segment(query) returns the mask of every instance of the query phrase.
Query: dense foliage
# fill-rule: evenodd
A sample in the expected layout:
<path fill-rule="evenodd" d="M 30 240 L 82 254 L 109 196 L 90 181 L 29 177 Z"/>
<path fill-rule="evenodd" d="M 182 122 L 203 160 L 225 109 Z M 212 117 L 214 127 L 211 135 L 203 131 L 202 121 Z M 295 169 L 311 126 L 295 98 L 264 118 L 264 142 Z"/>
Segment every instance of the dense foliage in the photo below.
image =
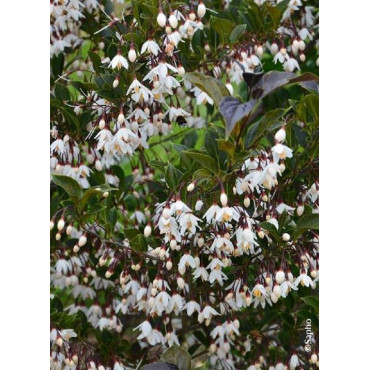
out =
<path fill-rule="evenodd" d="M 50 357 L 51 369 L 139 369 L 153 363 L 146 369 L 188 369 L 314 369 L 318 367 L 318 278 L 319 274 L 318 229 L 319 184 L 318 169 L 318 1 L 290 0 L 165 1 L 53 0 L 51 6 L 51 287 Z"/>

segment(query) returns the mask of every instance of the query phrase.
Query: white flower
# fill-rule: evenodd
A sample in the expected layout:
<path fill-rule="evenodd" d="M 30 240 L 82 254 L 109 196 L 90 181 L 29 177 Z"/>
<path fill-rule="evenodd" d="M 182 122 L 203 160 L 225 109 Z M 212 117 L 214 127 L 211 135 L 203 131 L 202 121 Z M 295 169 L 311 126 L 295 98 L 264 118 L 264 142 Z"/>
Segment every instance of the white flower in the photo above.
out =
<path fill-rule="evenodd" d="M 123 67 L 128 70 L 129 66 L 127 61 L 119 52 L 112 60 L 109 64 L 109 68 L 110 67 L 114 69 L 115 68 L 120 69 Z"/>
<path fill-rule="evenodd" d="M 185 253 L 181 258 L 178 265 L 179 269 L 181 268 L 185 268 L 189 266 L 192 268 L 194 268 L 196 267 L 196 263 L 194 258 L 188 253 Z"/>
<path fill-rule="evenodd" d="M 181 229 L 181 235 L 185 235 L 185 232 L 189 232 L 195 235 L 196 229 L 197 226 L 200 230 L 200 228 L 198 225 L 198 221 L 202 221 L 201 220 L 189 212 L 185 213 L 182 213 L 180 216 L 178 221 L 180 225 Z"/>
<path fill-rule="evenodd" d="M 150 39 L 143 44 L 141 50 L 141 54 L 145 53 L 147 51 L 150 53 L 155 55 L 156 56 L 157 56 L 160 49 L 158 45 L 154 40 Z"/>
<path fill-rule="evenodd" d="M 153 95 L 151 91 L 143 85 L 142 85 L 135 77 L 133 81 L 130 85 L 127 91 L 126 95 L 128 95 L 132 93 L 131 97 L 135 102 L 139 102 L 143 101 L 145 102 L 149 100 L 149 97 L 153 97 Z"/>
<path fill-rule="evenodd" d="M 190 316 L 196 311 L 199 313 L 200 311 L 200 305 L 194 300 L 192 300 L 185 304 L 185 305 L 183 309 L 187 311 L 187 315 Z"/>
<path fill-rule="evenodd" d="M 300 283 L 302 286 L 310 287 L 308 286 L 314 287 L 314 284 L 311 278 L 304 272 L 302 272 L 299 276 L 294 282 L 294 286 L 297 288 Z"/>
<path fill-rule="evenodd" d="M 202 311 L 203 312 L 201 312 L 205 320 L 212 318 L 212 316 L 220 315 L 215 309 L 208 305 L 206 305 Z"/>
<path fill-rule="evenodd" d="M 153 330 L 151 325 L 149 321 L 146 320 L 135 328 L 133 330 L 135 331 L 139 329 L 140 329 L 141 333 L 138 337 L 138 340 L 140 340 L 144 338 L 146 338 L 151 334 L 152 330 Z"/>
<path fill-rule="evenodd" d="M 293 155 L 293 150 L 288 147 L 280 143 L 278 143 L 271 149 L 274 154 L 280 159 L 291 158 Z"/>

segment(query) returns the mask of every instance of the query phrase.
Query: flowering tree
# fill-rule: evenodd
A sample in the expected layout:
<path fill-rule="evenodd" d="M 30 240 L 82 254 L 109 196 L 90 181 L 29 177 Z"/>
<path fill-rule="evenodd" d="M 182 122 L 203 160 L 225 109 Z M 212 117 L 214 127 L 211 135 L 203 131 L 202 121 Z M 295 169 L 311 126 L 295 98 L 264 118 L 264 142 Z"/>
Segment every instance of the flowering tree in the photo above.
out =
<path fill-rule="evenodd" d="M 51 7 L 51 288 L 50 361 L 52 369 L 283 369 L 318 368 L 318 277 L 319 273 L 318 232 L 318 0 L 283 0 L 167 1 L 51 0 Z"/>

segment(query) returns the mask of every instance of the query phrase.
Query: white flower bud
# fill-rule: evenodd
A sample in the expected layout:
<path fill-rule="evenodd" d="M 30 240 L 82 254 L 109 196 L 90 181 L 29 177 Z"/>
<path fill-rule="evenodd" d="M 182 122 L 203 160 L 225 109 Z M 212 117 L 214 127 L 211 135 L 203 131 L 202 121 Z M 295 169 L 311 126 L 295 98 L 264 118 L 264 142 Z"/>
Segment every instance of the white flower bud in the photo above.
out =
<path fill-rule="evenodd" d="M 215 353 L 217 351 L 217 347 L 215 343 L 212 343 L 209 348 L 210 353 Z"/>
<path fill-rule="evenodd" d="M 189 15 L 189 19 L 192 21 L 195 21 L 196 17 L 196 15 L 193 10 Z"/>
<path fill-rule="evenodd" d="M 205 241 L 203 237 L 200 237 L 197 242 L 198 247 L 201 248 L 203 247 Z"/>
<path fill-rule="evenodd" d="M 277 43 L 273 43 L 270 48 L 270 51 L 272 55 L 275 55 L 278 51 L 279 48 L 278 47 Z"/>
<path fill-rule="evenodd" d="M 164 217 L 162 218 L 169 219 L 171 215 L 170 209 L 169 207 L 165 207 L 163 210 L 162 216 Z"/>
<path fill-rule="evenodd" d="M 303 53 L 302 52 L 299 56 L 300 61 L 303 63 L 305 62 L 306 58 L 305 54 Z"/>
<path fill-rule="evenodd" d="M 226 87 L 228 90 L 231 96 L 233 96 L 234 92 L 234 89 L 231 83 L 229 81 L 226 85 Z"/>
<path fill-rule="evenodd" d="M 128 58 L 131 63 L 134 63 L 136 59 L 137 55 L 136 56 L 136 52 L 134 48 L 130 48 L 128 55 Z"/>
<path fill-rule="evenodd" d="M 51 231 L 54 227 L 54 225 L 55 225 L 53 220 L 51 220 L 50 223 L 50 229 Z"/>
<path fill-rule="evenodd" d="M 185 285 L 185 282 L 183 278 L 182 277 L 178 277 L 177 280 L 177 284 L 179 289 L 184 289 Z"/>
<path fill-rule="evenodd" d="M 248 208 L 249 207 L 251 202 L 249 197 L 245 197 L 243 203 L 245 207 L 246 208 Z"/>
<path fill-rule="evenodd" d="M 278 270 L 280 271 L 277 271 L 275 278 L 277 283 L 280 284 L 284 282 L 285 280 L 285 274 L 283 270 Z"/>
<path fill-rule="evenodd" d="M 258 232 L 258 237 L 261 239 L 263 239 L 265 235 L 263 231 L 261 230 L 259 231 Z"/>
<path fill-rule="evenodd" d="M 66 233 L 67 235 L 71 235 L 73 228 L 73 226 L 72 225 L 68 225 L 68 227 L 66 229 Z"/>
<path fill-rule="evenodd" d="M 211 50 L 211 49 L 208 43 L 206 43 L 204 47 L 204 48 L 206 52 L 210 52 Z"/>
<path fill-rule="evenodd" d="M 311 270 L 310 274 L 313 279 L 315 279 L 317 276 L 317 271 L 315 270 Z"/>
<path fill-rule="evenodd" d="M 199 3 L 197 10 L 197 14 L 199 18 L 203 18 L 206 13 L 206 8 L 202 0 Z"/>
<path fill-rule="evenodd" d="M 279 142 L 280 143 L 284 141 L 285 141 L 286 137 L 286 133 L 285 128 L 282 127 L 282 128 L 277 131 L 275 135 L 275 140 Z"/>
<path fill-rule="evenodd" d="M 227 196 L 225 192 L 222 192 L 220 196 L 220 201 L 223 207 L 226 207 L 227 206 L 228 200 Z"/>
<path fill-rule="evenodd" d="M 290 235 L 287 233 L 283 233 L 282 238 L 284 241 L 289 241 L 290 239 Z"/>
<path fill-rule="evenodd" d="M 62 217 L 58 222 L 57 227 L 60 232 L 63 228 L 64 228 L 65 224 L 64 218 Z"/>
<path fill-rule="evenodd" d="M 179 65 L 177 69 L 177 71 L 179 76 L 184 76 L 186 71 L 185 70 L 183 66 L 181 65 Z"/>
<path fill-rule="evenodd" d="M 265 202 L 269 201 L 268 200 L 268 197 L 265 193 L 262 197 L 262 201 Z"/>
<path fill-rule="evenodd" d="M 78 363 L 78 357 L 75 353 L 72 357 L 72 359 L 75 365 L 76 364 Z"/>
<path fill-rule="evenodd" d="M 282 47 L 280 50 L 280 53 L 284 56 L 285 56 L 287 51 L 286 48 Z"/>
<path fill-rule="evenodd" d="M 56 343 L 60 348 L 63 344 L 63 340 L 61 337 L 57 338 Z"/>
<path fill-rule="evenodd" d="M 58 232 L 55 237 L 55 238 L 58 242 L 61 238 L 61 236 L 60 232 Z"/>
<path fill-rule="evenodd" d="M 177 241 L 175 239 L 171 239 L 170 243 L 170 247 L 173 251 L 175 249 L 177 245 Z"/>
<path fill-rule="evenodd" d="M 311 363 L 316 364 L 318 360 L 318 357 L 316 353 L 313 353 L 311 356 Z"/>
<path fill-rule="evenodd" d="M 78 243 L 79 247 L 80 247 L 84 246 L 87 242 L 87 237 L 84 235 L 82 235 L 79 239 Z"/>
<path fill-rule="evenodd" d="M 101 195 L 105 198 L 107 198 L 109 196 L 109 192 L 105 191 L 107 192 L 105 192 Z"/>
<path fill-rule="evenodd" d="M 76 244 L 73 248 L 73 252 L 75 253 L 79 253 L 78 252 L 80 249 L 80 247 Z"/>
<path fill-rule="evenodd" d="M 77 115 L 79 115 L 81 111 L 81 110 L 80 106 L 76 106 L 75 108 L 74 106 L 74 113 Z"/>
<path fill-rule="evenodd" d="M 112 275 L 112 272 L 109 270 L 107 270 L 105 274 L 105 276 L 108 280 Z"/>
<path fill-rule="evenodd" d="M 273 291 L 270 296 L 272 302 L 275 303 L 278 301 L 279 298 Z"/>
<path fill-rule="evenodd" d="M 101 256 L 99 260 L 99 265 L 102 266 L 106 263 L 107 259 L 103 256 Z"/>
<path fill-rule="evenodd" d="M 162 11 L 160 11 L 157 17 L 157 22 L 160 27 L 164 27 L 166 23 L 167 19 L 165 15 Z"/>
<path fill-rule="evenodd" d="M 305 50 L 306 45 L 304 41 L 302 40 L 301 39 L 298 43 L 298 47 L 301 51 Z"/>
<path fill-rule="evenodd" d="M 169 259 L 166 263 L 166 269 L 169 271 L 172 269 L 173 265 L 172 261 L 170 260 Z"/>
<path fill-rule="evenodd" d="M 263 51 L 264 52 L 263 48 L 260 44 L 256 49 L 256 54 L 260 59 L 263 55 Z"/>
<path fill-rule="evenodd" d="M 280 172 L 283 173 L 285 171 L 286 167 L 284 163 L 280 163 L 279 166 Z"/>
<path fill-rule="evenodd" d="M 121 111 L 118 116 L 118 119 L 117 120 L 119 124 L 120 124 L 124 123 L 125 117 L 123 113 Z"/>
<path fill-rule="evenodd" d="M 99 129 L 102 130 L 104 129 L 106 124 L 104 119 L 101 119 L 99 122 Z"/>
<path fill-rule="evenodd" d="M 304 211 L 304 207 L 303 205 L 299 205 L 297 208 L 297 212 L 296 210 L 298 216 L 301 216 L 302 215 Z"/>
<path fill-rule="evenodd" d="M 175 13 L 172 13 L 169 18 L 169 23 L 172 28 L 176 28 L 178 24 L 178 21 L 175 15 L 173 14 Z"/>
<path fill-rule="evenodd" d="M 145 226 L 144 231 L 144 235 L 145 237 L 149 237 L 151 235 L 152 229 L 150 225 L 149 224 Z"/>
<path fill-rule="evenodd" d="M 117 77 L 113 82 L 113 88 L 117 88 L 119 84 L 119 80 Z"/>
<path fill-rule="evenodd" d="M 276 284 L 275 286 L 274 284 L 273 293 L 278 297 L 282 296 L 281 295 L 281 288 L 280 286 Z"/>
<path fill-rule="evenodd" d="M 194 190 L 195 186 L 193 182 L 191 183 L 187 186 L 187 191 L 190 192 Z"/>

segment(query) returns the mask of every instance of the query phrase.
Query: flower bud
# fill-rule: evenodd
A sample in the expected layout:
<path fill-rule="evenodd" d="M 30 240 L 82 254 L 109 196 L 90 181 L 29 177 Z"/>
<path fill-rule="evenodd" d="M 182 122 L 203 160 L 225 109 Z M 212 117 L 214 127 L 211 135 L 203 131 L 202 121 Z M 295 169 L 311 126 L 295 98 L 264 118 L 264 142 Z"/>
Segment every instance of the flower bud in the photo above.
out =
<path fill-rule="evenodd" d="M 263 48 L 260 44 L 259 46 L 257 46 L 256 50 L 256 54 L 260 59 L 263 55 L 263 51 L 264 52 Z"/>
<path fill-rule="evenodd" d="M 283 283 L 284 280 L 285 282 L 285 274 L 283 270 L 278 270 L 280 271 L 277 271 L 275 278 L 277 283 L 279 284 Z"/>
<path fill-rule="evenodd" d="M 265 235 L 263 231 L 261 230 L 259 230 L 258 233 L 258 237 L 261 239 L 263 239 Z"/>
<path fill-rule="evenodd" d="M 160 27 L 164 27 L 166 23 L 167 19 L 165 15 L 162 11 L 160 11 L 157 17 L 157 22 Z"/>
<path fill-rule="evenodd" d="M 191 21 L 195 21 L 196 17 L 196 13 L 195 15 L 194 11 L 191 11 L 189 14 L 189 18 Z"/>
<path fill-rule="evenodd" d="M 271 54 L 274 55 L 277 53 L 279 48 L 278 47 L 277 43 L 274 42 L 271 46 L 270 49 Z"/>
<path fill-rule="evenodd" d="M 169 271 L 172 269 L 173 265 L 172 261 L 170 260 L 169 259 L 166 263 L 166 269 Z"/>
<path fill-rule="evenodd" d="M 75 253 L 79 253 L 78 252 L 80 249 L 80 247 L 76 244 L 73 248 L 73 252 Z"/>
<path fill-rule="evenodd" d="M 231 83 L 229 81 L 227 84 L 226 82 L 226 87 L 228 90 L 231 96 L 233 96 L 234 92 L 234 89 Z"/>
<path fill-rule="evenodd" d="M 289 241 L 290 239 L 290 235 L 287 233 L 283 233 L 282 238 L 284 241 Z"/>
<path fill-rule="evenodd" d="M 61 238 L 61 235 L 59 231 L 58 232 L 55 237 L 55 238 L 58 242 Z"/>
<path fill-rule="evenodd" d="M 184 289 L 185 285 L 185 282 L 183 278 L 179 276 L 177 279 L 177 284 L 179 288 L 180 289 Z"/>
<path fill-rule="evenodd" d="M 302 63 L 304 63 L 306 59 L 306 57 L 304 53 L 300 53 L 299 58 Z"/>
<path fill-rule="evenodd" d="M 134 63 L 136 59 L 137 56 L 136 53 L 135 49 L 132 47 L 131 47 L 129 52 L 128 54 L 128 58 L 131 63 Z"/>
<path fill-rule="evenodd" d="M 62 217 L 58 222 L 57 227 L 60 232 L 63 228 L 64 228 L 65 224 L 64 218 Z"/>
<path fill-rule="evenodd" d="M 178 24 L 178 21 L 174 13 L 172 13 L 169 18 L 169 23 L 172 28 L 176 28 Z"/>
<path fill-rule="evenodd" d="M 51 220 L 50 223 L 50 230 L 52 230 L 53 229 L 55 225 L 53 220 Z"/>
<path fill-rule="evenodd" d="M 195 186 L 193 182 L 191 183 L 187 186 L 187 191 L 190 192 L 194 190 Z"/>
<path fill-rule="evenodd" d="M 185 75 L 185 71 L 184 67 L 180 64 L 177 69 L 178 74 L 179 76 L 183 76 Z"/>
<path fill-rule="evenodd" d="M 215 353 L 217 351 L 217 347 L 215 343 L 212 343 L 209 348 L 209 350 L 211 353 Z"/>
<path fill-rule="evenodd" d="M 171 239 L 170 243 L 170 247 L 173 251 L 175 249 L 177 245 L 177 241 L 175 239 Z"/>
<path fill-rule="evenodd" d="M 108 279 L 112 276 L 113 272 L 112 271 L 108 269 L 105 274 L 105 277 Z"/>
<path fill-rule="evenodd" d="M 268 197 L 265 193 L 262 197 L 262 201 L 265 202 L 269 201 L 268 200 Z"/>
<path fill-rule="evenodd" d="M 317 276 L 317 272 L 314 268 L 313 270 L 311 270 L 310 274 L 313 279 L 315 279 Z"/>
<path fill-rule="evenodd" d="M 302 215 L 304 211 L 304 206 L 302 205 L 300 205 L 298 206 L 296 211 L 298 216 L 301 216 Z"/>
<path fill-rule="evenodd" d="M 220 201 L 223 207 L 226 207 L 227 206 L 228 200 L 227 196 L 225 192 L 222 192 L 220 196 Z"/>
<path fill-rule="evenodd" d="M 170 209 L 167 205 L 163 210 L 162 214 L 163 218 L 168 219 L 169 219 L 171 214 Z"/>
<path fill-rule="evenodd" d="M 305 49 L 306 45 L 304 41 L 302 40 L 301 39 L 298 43 L 298 48 L 302 51 Z"/>
<path fill-rule="evenodd" d="M 145 237 L 149 237 L 151 235 L 152 229 L 150 225 L 151 224 L 149 224 L 145 226 L 144 231 L 144 235 Z"/>
<path fill-rule="evenodd" d="M 79 238 L 78 245 L 80 247 L 84 246 L 87 242 L 87 238 L 86 235 L 83 235 Z"/>
<path fill-rule="evenodd" d="M 283 142 L 286 138 L 286 132 L 284 127 L 283 127 L 277 131 L 275 135 L 275 140 L 279 142 L 279 143 Z"/>
<path fill-rule="evenodd" d="M 203 18 L 206 13 L 206 8 L 202 0 L 200 0 L 197 10 L 197 14 L 199 18 Z"/>
<path fill-rule="evenodd" d="M 311 363 L 316 364 L 318 360 L 318 357 L 316 353 L 313 353 L 311 356 Z"/>
<path fill-rule="evenodd" d="M 70 223 L 66 229 L 66 233 L 67 235 L 71 235 L 73 228 L 73 227 Z"/>
<path fill-rule="evenodd" d="M 244 199 L 243 203 L 245 207 L 246 208 L 248 208 L 249 207 L 251 202 L 249 197 L 247 195 Z"/>
<path fill-rule="evenodd" d="M 116 80 L 113 81 L 113 88 L 117 88 L 119 84 L 119 80 L 118 77 L 114 79 Z"/>
<path fill-rule="evenodd" d="M 63 339 L 60 337 L 58 337 L 56 341 L 56 343 L 60 348 L 63 344 Z"/>
<path fill-rule="evenodd" d="M 104 129 L 106 124 L 104 119 L 101 119 L 99 122 L 99 129 L 102 130 Z"/>

